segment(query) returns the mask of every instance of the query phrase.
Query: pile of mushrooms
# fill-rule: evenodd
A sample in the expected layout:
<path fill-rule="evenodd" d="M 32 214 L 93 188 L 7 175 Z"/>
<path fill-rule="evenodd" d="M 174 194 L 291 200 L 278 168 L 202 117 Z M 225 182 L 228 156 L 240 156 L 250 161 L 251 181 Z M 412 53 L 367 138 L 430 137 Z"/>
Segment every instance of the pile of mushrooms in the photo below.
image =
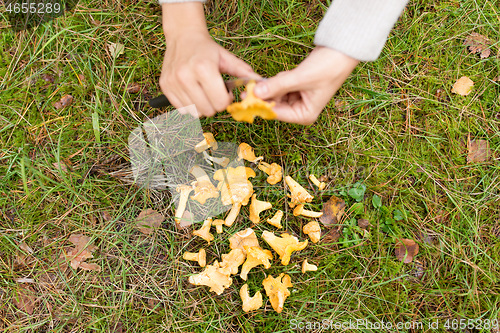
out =
<path fill-rule="evenodd" d="M 204 133 L 204 140 L 194 147 L 196 152 L 203 154 L 207 163 L 216 163 L 224 167 L 214 172 L 213 179 L 219 183 L 215 187 L 209 176 L 199 165 L 192 166 L 190 173 L 197 179 L 190 184 L 182 184 L 176 187 L 180 198 L 175 214 L 175 222 L 179 224 L 186 209 L 188 200 L 194 200 L 203 205 L 208 199 L 219 198 L 224 205 L 231 205 L 231 209 L 224 219 L 206 219 L 200 228 L 193 231 L 193 235 L 202 238 L 209 245 L 215 239 L 210 229 L 214 226 L 218 235 L 223 233 L 223 226 L 232 227 L 237 218 L 242 206 L 246 206 L 250 201 L 249 212 L 249 220 L 255 225 L 261 224 L 261 215 L 271 212 L 266 220 L 267 224 L 277 229 L 283 229 L 281 222 L 284 215 L 283 210 L 273 208 L 273 204 L 263 200 L 259 200 L 249 179 L 257 177 L 253 168 L 244 166 L 228 167 L 230 161 L 226 158 L 214 159 L 205 152 L 209 149 L 217 150 L 217 143 L 211 133 Z M 255 232 L 252 228 L 247 228 L 233 234 L 229 239 L 230 252 L 221 255 L 221 260 L 214 260 L 212 264 L 207 264 L 207 251 L 203 248 L 196 252 L 185 252 L 183 256 L 184 260 L 197 262 L 205 270 L 189 277 L 189 283 L 199 286 L 207 286 L 218 295 L 231 286 L 238 272 L 242 281 L 246 281 L 254 268 L 261 267 L 266 270 L 271 267 L 275 258 L 273 251 L 276 253 L 282 265 L 289 265 L 295 252 L 305 249 L 308 244 L 308 240 L 301 241 L 290 233 L 285 232 L 278 235 L 270 231 L 263 231 L 260 238 L 274 251 L 262 248 Z M 293 215 L 313 219 L 320 217 L 322 213 L 306 209 L 306 205 L 311 203 L 314 198 L 309 192 L 290 176 L 284 178 L 290 192 L 287 196 L 291 200 L 287 203 L 293 210 Z M 279 313 L 284 310 L 284 302 L 290 294 L 288 288 L 292 287 L 291 276 L 282 273 L 275 278 L 270 274 L 261 282 L 274 310 Z M 262 156 L 255 156 L 254 149 L 246 143 L 240 143 L 237 160 L 246 160 L 267 175 L 267 181 L 271 186 L 283 181 L 282 168 L 276 163 L 267 163 Z M 260 291 L 255 291 L 251 297 L 248 284 L 244 284 L 239 291 L 242 302 L 242 309 L 246 312 L 257 310 L 264 305 L 263 297 Z M 312 243 L 320 242 L 321 229 L 317 221 L 313 220 L 303 226 L 303 234 L 308 235 Z M 302 264 L 302 273 L 318 270 L 318 266 L 308 263 L 306 258 Z M 310 179 L 321 191 L 326 185 L 318 181 L 315 176 L 311 174 Z"/>

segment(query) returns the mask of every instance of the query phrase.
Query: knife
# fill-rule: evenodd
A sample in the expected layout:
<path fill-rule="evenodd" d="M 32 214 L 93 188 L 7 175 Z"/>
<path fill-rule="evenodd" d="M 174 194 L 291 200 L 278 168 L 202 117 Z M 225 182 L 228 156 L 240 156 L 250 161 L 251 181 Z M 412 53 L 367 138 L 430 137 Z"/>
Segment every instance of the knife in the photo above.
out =
<path fill-rule="evenodd" d="M 248 82 L 256 79 L 248 78 L 239 78 L 235 79 L 224 81 L 224 83 L 228 92 L 238 87 L 246 85 Z M 150 107 L 154 108 L 158 108 L 165 107 L 171 105 L 170 101 L 168 100 L 166 96 L 162 94 L 162 95 L 159 96 L 149 100 L 148 103 Z"/>

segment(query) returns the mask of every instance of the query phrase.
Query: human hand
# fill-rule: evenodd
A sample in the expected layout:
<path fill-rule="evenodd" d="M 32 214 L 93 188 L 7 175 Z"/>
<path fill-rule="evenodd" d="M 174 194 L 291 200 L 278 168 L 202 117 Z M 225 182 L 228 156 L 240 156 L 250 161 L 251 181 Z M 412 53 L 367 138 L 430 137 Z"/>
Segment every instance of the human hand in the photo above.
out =
<path fill-rule="evenodd" d="M 273 77 L 258 83 L 254 91 L 255 95 L 265 100 L 274 100 L 277 104 L 273 109 L 277 115 L 277 119 L 282 121 L 306 125 L 314 123 L 323 109 L 357 65 L 359 61 L 330 48 L 318 46 L 312 51 L 308 57 L 293 70 L 282 72 Z"/>
<path fill-rule="evenodd" d="M 210 36 L 207 30 L 201 3 L 184 3 L 180 4 L 167 4 L 163 5 L 164 30 L 167 43 L 160 79 L 160 86 L 162 91 L 174 107 L 179 108 L 194 104 L 198 113 L 193 116 L 212 116 L 218 111 L 224 110 L 231 103 L 233 98 L 232 94 L 228 93 L 221 75 L 223 73 L 238 77 L 260 78 L 249 65 L 216 43 Z"/>

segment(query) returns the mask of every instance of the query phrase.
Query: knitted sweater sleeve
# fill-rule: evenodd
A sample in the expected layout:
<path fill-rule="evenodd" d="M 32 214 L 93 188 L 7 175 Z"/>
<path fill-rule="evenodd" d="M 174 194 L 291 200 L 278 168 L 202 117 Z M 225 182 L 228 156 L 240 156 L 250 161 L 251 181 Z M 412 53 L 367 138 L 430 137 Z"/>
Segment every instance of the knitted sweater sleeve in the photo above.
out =
<path fill-rule="evenodd" d="M 390 31 L 407 4 L 408 0 L 334 0 L 323 19 L 320 23 L 315 35 L 314 42 L 317 45 L 332 48 L 360 61 L 372 61 L 377 59 L 382 50 Z"/>

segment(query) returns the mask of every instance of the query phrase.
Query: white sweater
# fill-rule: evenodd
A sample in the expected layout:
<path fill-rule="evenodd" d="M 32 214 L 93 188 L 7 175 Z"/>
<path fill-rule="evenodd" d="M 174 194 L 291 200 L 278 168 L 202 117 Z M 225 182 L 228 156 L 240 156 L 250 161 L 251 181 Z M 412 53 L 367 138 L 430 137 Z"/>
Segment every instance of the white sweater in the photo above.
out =
<path fill-rule="evenodd" d="M 373 61 L 377 59 L 382 50 L 388 35 L 406 5 L 408 0 L 334 0 L 327 12 L 325 16 L 321 21 L 315 35 L 314 42 L 317 45 L 332 48 L 360 61 Z M 191 2 L 197 1 L 206 2 L 203 0 L 159 0 L 160 3 L 168 3 Z"/>

